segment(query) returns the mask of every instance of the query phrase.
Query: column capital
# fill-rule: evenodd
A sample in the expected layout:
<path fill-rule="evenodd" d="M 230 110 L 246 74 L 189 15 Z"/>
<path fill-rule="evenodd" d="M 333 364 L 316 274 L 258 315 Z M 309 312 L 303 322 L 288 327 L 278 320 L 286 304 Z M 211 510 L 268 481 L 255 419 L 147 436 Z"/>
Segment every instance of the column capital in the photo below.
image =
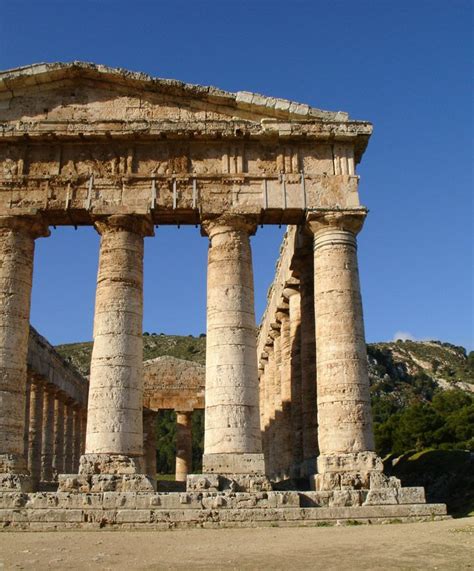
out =
<path fill-rule="evenodd" d="M 307 228 L 315 235 L 316 235 L 328 230 L 330 231 L 335 230 L 350 232 L 356 235 L 362 228 L 368 211 L 365 207 L 348 210 L 320 210 L 307 213 L 306 224 Z"/>
<path fill-rule="evenodd" d="M 34 214 L 36 215 L 0 216 L 0 230 L 5 229 L 25 233 L 34 239 L 41 237 L 48 237 L 50 233 L 48 224 L 40 214 Z"/>
<path fill-rule="evenodd" d="M 154 229 L 151 217 L 147 215 L 120 215 L 122 214 L 103 217 L 97 217 L 94 221 L 94 226 L 98 233 L 101 235 L 108 232 L 128 231 L 145 237 L 154 236 Z"/>
<path fill-rule="evenodd" d="M 201 225 L 202 234 L 212 238 L 214 235 L 224 233 L 235 231 L 244 231 L 250 236 L 255 234 L 258 225 L 255 217 L 230 214 L 224 214 L 214 218 L 209 218 L 202 220 Z"/>

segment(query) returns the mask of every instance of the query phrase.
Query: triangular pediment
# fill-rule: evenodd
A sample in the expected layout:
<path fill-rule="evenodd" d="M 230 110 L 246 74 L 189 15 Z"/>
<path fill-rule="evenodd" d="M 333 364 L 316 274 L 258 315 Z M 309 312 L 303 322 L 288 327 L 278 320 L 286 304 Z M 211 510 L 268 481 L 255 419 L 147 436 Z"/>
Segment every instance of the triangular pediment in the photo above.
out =
<path fill-rule="evenodd" d="M 173 80 L 154 78 L 144 74 L 87 63 L 74 62 L 70 63 L 37 64 L 0 73 L 0 121 L 73 121 L 89 122 L 108 121 L 176 121 L 180 122 L 237 121 L 259 122 L 267 118 L 285 121 L 318 121 L 345 122 L 349 119 L 346 113 L 324 111 L 302 104 L 243 91 L 232 93 L 215 88 L 189 84 Z"/>

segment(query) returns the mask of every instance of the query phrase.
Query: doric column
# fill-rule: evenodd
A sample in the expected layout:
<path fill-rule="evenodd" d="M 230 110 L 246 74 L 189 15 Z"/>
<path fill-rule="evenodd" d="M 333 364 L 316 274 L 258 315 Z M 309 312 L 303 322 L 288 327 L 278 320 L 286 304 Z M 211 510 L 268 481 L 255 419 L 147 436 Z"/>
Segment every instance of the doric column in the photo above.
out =
<path fill-rule="evenodd" d="M 298 238 L 299 245 L 297 255 L 291 264 L 300 282 L 300 302 L 301 320 L 300 329 L 301 393 L 301 407 L 303 460 L 301 464 L 301 477 L 305 478 L 310 477 L 317 472 L 316 459 L 318 454 L 317 433 L 317 403 L 316 390 L 317 386 L 316 377 L 316 350 L 314 304 L 314 269 L 311 237 L 300 232 Z"/>
<path fill-rule="evenodd" d="M 232 475 L 240 475 L 233 480 L 244 487 L 248 479 L 245 474 L 261 474 L 263 483 L 264 465 L 259 422 L 258 379 L 252 261 L 250 243 L 250 236 L 255 232 L 256 224 L 242 217 L 228 215 L 203 222 L 203 230 L 210 238 L 207 283 L 207 330 L 205 444 L 202 472 Z M 254 476 L 253 483 L 259 481 Z"/>
<path fill-rule="evenodd" d="M 54 445 L 53 468 L 54 478 L 56 479 L 60 473 L 65 473 L 64 450 L 64 434 L 65 430 L 64 415 L 64 396 L 58 390 L 55 395 L 54 412 Z"/>
<path fill-rule="evenodd" d="M 28 453 L 28 468 L 31 478 L 33 489 L 37 491 L 41 478 L 41 465 L 42 443 L 43 408 L 44 398 L 44 386 L 43 382 L 33 376 L 31 381 L 30 396 L 29 440 Z"/>
<path fill-rule="evenodd" d="M 35 238 L 49 235 L 47 226 L 37 217 L 0 217 L 0 490 L 27 490 L 29 485 L 26 459 L 24 455 L 25 408 L 26 392 L 30 306 Z"/>
<path fill-rule="evenodd" d="M 176 411 L 176 461 L 175 480 L 179 482 L 186 482 L 188 473 L 190 473 L 192 468 L 192 411 Z"/>
<path fill-rule="evenodd" d="M 153 235 L 153 225 L 148 217 L 115 215 L 96 221 L 95 226 L 101 237 L 94 322 L 94 339 L 89 386 L 86 450 L 80 461 L 79 472 L 95 492 L 94 478 L 101 473 L 114 476 L 111 486 L 121 490 L 125 474 L 129 491 L 152 490 L 153 486 L 144 474 L 143 447 L 143 390 L 142 369 L 143 353 L 142 330 L 143 306 L 143 265 L 144 237 Z"/>
<path fill-rule="evenodd" d="M 289 301 L 289 321 L 290 329 L 289 333 L 290 341 L 290 353 L 289 357 L 290 361 L 291 395 L 291 443 L 290 447 L 291 455 L 291 465 L 290 476 L 293 478 L 300 478 L 301 464 L 303 459 L 302 436 L 302 414 L 301 391 L 301 311 L 299 286 L 294 286 L 285 290 Z"/>
<path fill-rule="evenodd" d="M 54 430 L 55 396 L 55 392 L 53 388 L 47 385 L 44 386 L 43 407 L 42 432 L 41 463 L 41 481 L 49 483 L 53 481 L 53 466 L 54 444 Z"/>
<path fill-rule="evenodd" d="M 28 463 L 29 435 L 30 410 L 31 390 L 31 379 L 29 374 L 27 378 L 26 391 L 25 414 L 24 439 L 24 451 L 23 453 L 26 463 Z"/>
<path fill-rule="evenodd" d="M 73 473 L 73 452 L 74 430 L 73 407 L 73 402 L 71 399 L 67 399 L 64 405 L 64 459 L 65 471 L 69 474 Z"/>
<path fill-rule="evenodd" d="M 144 407 L 143 414 L 144 448 L 144 454 L 145 474 L 156 481 L 157 465 L 157 447 L 156 430 L 157 412 Z"/>
<path fill-rule="evenodd" d="M 288 479 L 290 476 L 290 469 L 292 462 L 292 396 L 291 387 L 292 383 L 290 323 L 289 306 L 286 311 L 282 311 L 280 320 L 281 324 L 281 388 L 280 392 L 281 398 L 281 416 L 279 434 L 279 454 L 281 458 L 281 479 Z M 289 288 L 285 288 L 284 293 L 285 299 L 288 300 Z"/>
<path fill-rule="evenodd" d="M 78 403 L 73 406 L 73 450 L 72 469 L 73 473 L 77 473 L 79 466 L 79 462 L 81 454 L 82 423 L 82 416 L 81 407 Z"/>
<path fill-rule="evenodd" d="M 263 407 L 264 411 L 264 425 L 262 439 L 262 445 L 264 454 L 265 468 L 265 473 L 271 476 L 273 469 L 273 462 L 271 444 L 271 432 L 274 415 L 274 399 L 273 395 L 274 385 L 274 343 L 273 338 L 269 337 L 265 346 L 267 356 L 264 368 L 265 387 Z"/>
<path fill-rule="evenodd" d="M 281 436 L 280 438 L 282 410 L 281 389 L 282 372 L 281 367 L 282 363 L 281 346 L 281 314 L 277 312 L 275 322 L 271 324 L 271 332 L 274 342 L 274 359 L 275 365 L 273 371 L 273 407 L 271 419 L 270 444 L 272 463 L 272 470 L 271 475 L 273 479 L 279 479 L 282 466 L 281 447 Z"/>
<path fill-rule="evenodd" d="M 364 210 L 349 212 L 315 213 L 309 216 L 308 225 L 314 235 L 315 310 L 316 328 L 319 442 L 318 474 L 315 481 L 317 489 L 326 490 L 351 487 L 369 488 L 372 471 L 380 473 L 382 466 L 375 453 L 370 403 L 368 369 L 357 259 L 356 235 L 361 228 L 366 214 Z"/>
<path fill-rule="evenodd" d="M 86 407 L 82 407 L 81 412 L 81 434 L 80 453 L 81 457 L 85 452 L 86 439 L 87 427 L 87 409 Z"/>

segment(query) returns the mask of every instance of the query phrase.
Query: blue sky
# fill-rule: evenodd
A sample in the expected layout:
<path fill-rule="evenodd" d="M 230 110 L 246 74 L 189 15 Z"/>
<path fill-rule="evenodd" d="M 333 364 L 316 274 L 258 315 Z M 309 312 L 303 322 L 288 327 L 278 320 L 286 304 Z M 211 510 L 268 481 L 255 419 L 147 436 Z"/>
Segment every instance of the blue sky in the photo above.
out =
<path fill-rule="evenodd" d="M 473 348 L 473 261 L 472 90 L 472 2 L 468 0 L 330 1 L 213 1 L 86 1 L 0 0 L 0 70 L 42 61 L 90 61 L 195 83 L 215 85 L 231 91 L 248 90 L 304 102 L 323 109 L 348 111 L 353 118 L 373 121 L 374 133 L 359 169 L 361 198 L 371 211 L 359 239 L 359 258 L 368 341 L 391 340 L 398 333 L 420 339 L 439 339 Z M 50 238 L 38 240 L 32 303 L 32 323 L 54 343 L 91 339 L 98 249 L 98 238 L 91 229 L 56 229 Z M 205 279 L 207 242 L 194 227 L 159 228 L 155 238 L 146 240 L 144 330 L 184 335 L 205 332 Z M 257 317 L 263 312 L 283 229 L 266 227 L 253 238 Z"/>

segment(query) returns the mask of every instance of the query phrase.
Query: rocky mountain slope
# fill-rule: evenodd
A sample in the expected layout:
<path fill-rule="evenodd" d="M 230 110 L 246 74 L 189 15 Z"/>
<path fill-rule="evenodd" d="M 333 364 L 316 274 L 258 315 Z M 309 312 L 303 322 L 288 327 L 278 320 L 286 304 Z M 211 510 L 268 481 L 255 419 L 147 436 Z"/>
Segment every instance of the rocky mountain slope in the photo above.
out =
<path fill-rule="evenodd" d="M 429 393 L 436 388 L 457 388 L 474 393 L 474 351 L 468 357 L 464 348 L 437 341 L 416 342 L 412 341 L 391 342 L 368 344 L 369 371 L 373 393 L 394 393 L 396 397 L 404 400 L 416 395 L 423 397 L 424 392 Z M 144 360 L 151 359 L 159 356 L 168 355 L 205 364 L 205 336 L 196 337 L 190 336 L 173 336 L 161 334 L 145 333 L 143 338 L 144 342 Z M 56 346 L 57 351 L 79 369 L 83 374 L 88 375 L 92 348 L 92 342 L 84 342 Z"/>

